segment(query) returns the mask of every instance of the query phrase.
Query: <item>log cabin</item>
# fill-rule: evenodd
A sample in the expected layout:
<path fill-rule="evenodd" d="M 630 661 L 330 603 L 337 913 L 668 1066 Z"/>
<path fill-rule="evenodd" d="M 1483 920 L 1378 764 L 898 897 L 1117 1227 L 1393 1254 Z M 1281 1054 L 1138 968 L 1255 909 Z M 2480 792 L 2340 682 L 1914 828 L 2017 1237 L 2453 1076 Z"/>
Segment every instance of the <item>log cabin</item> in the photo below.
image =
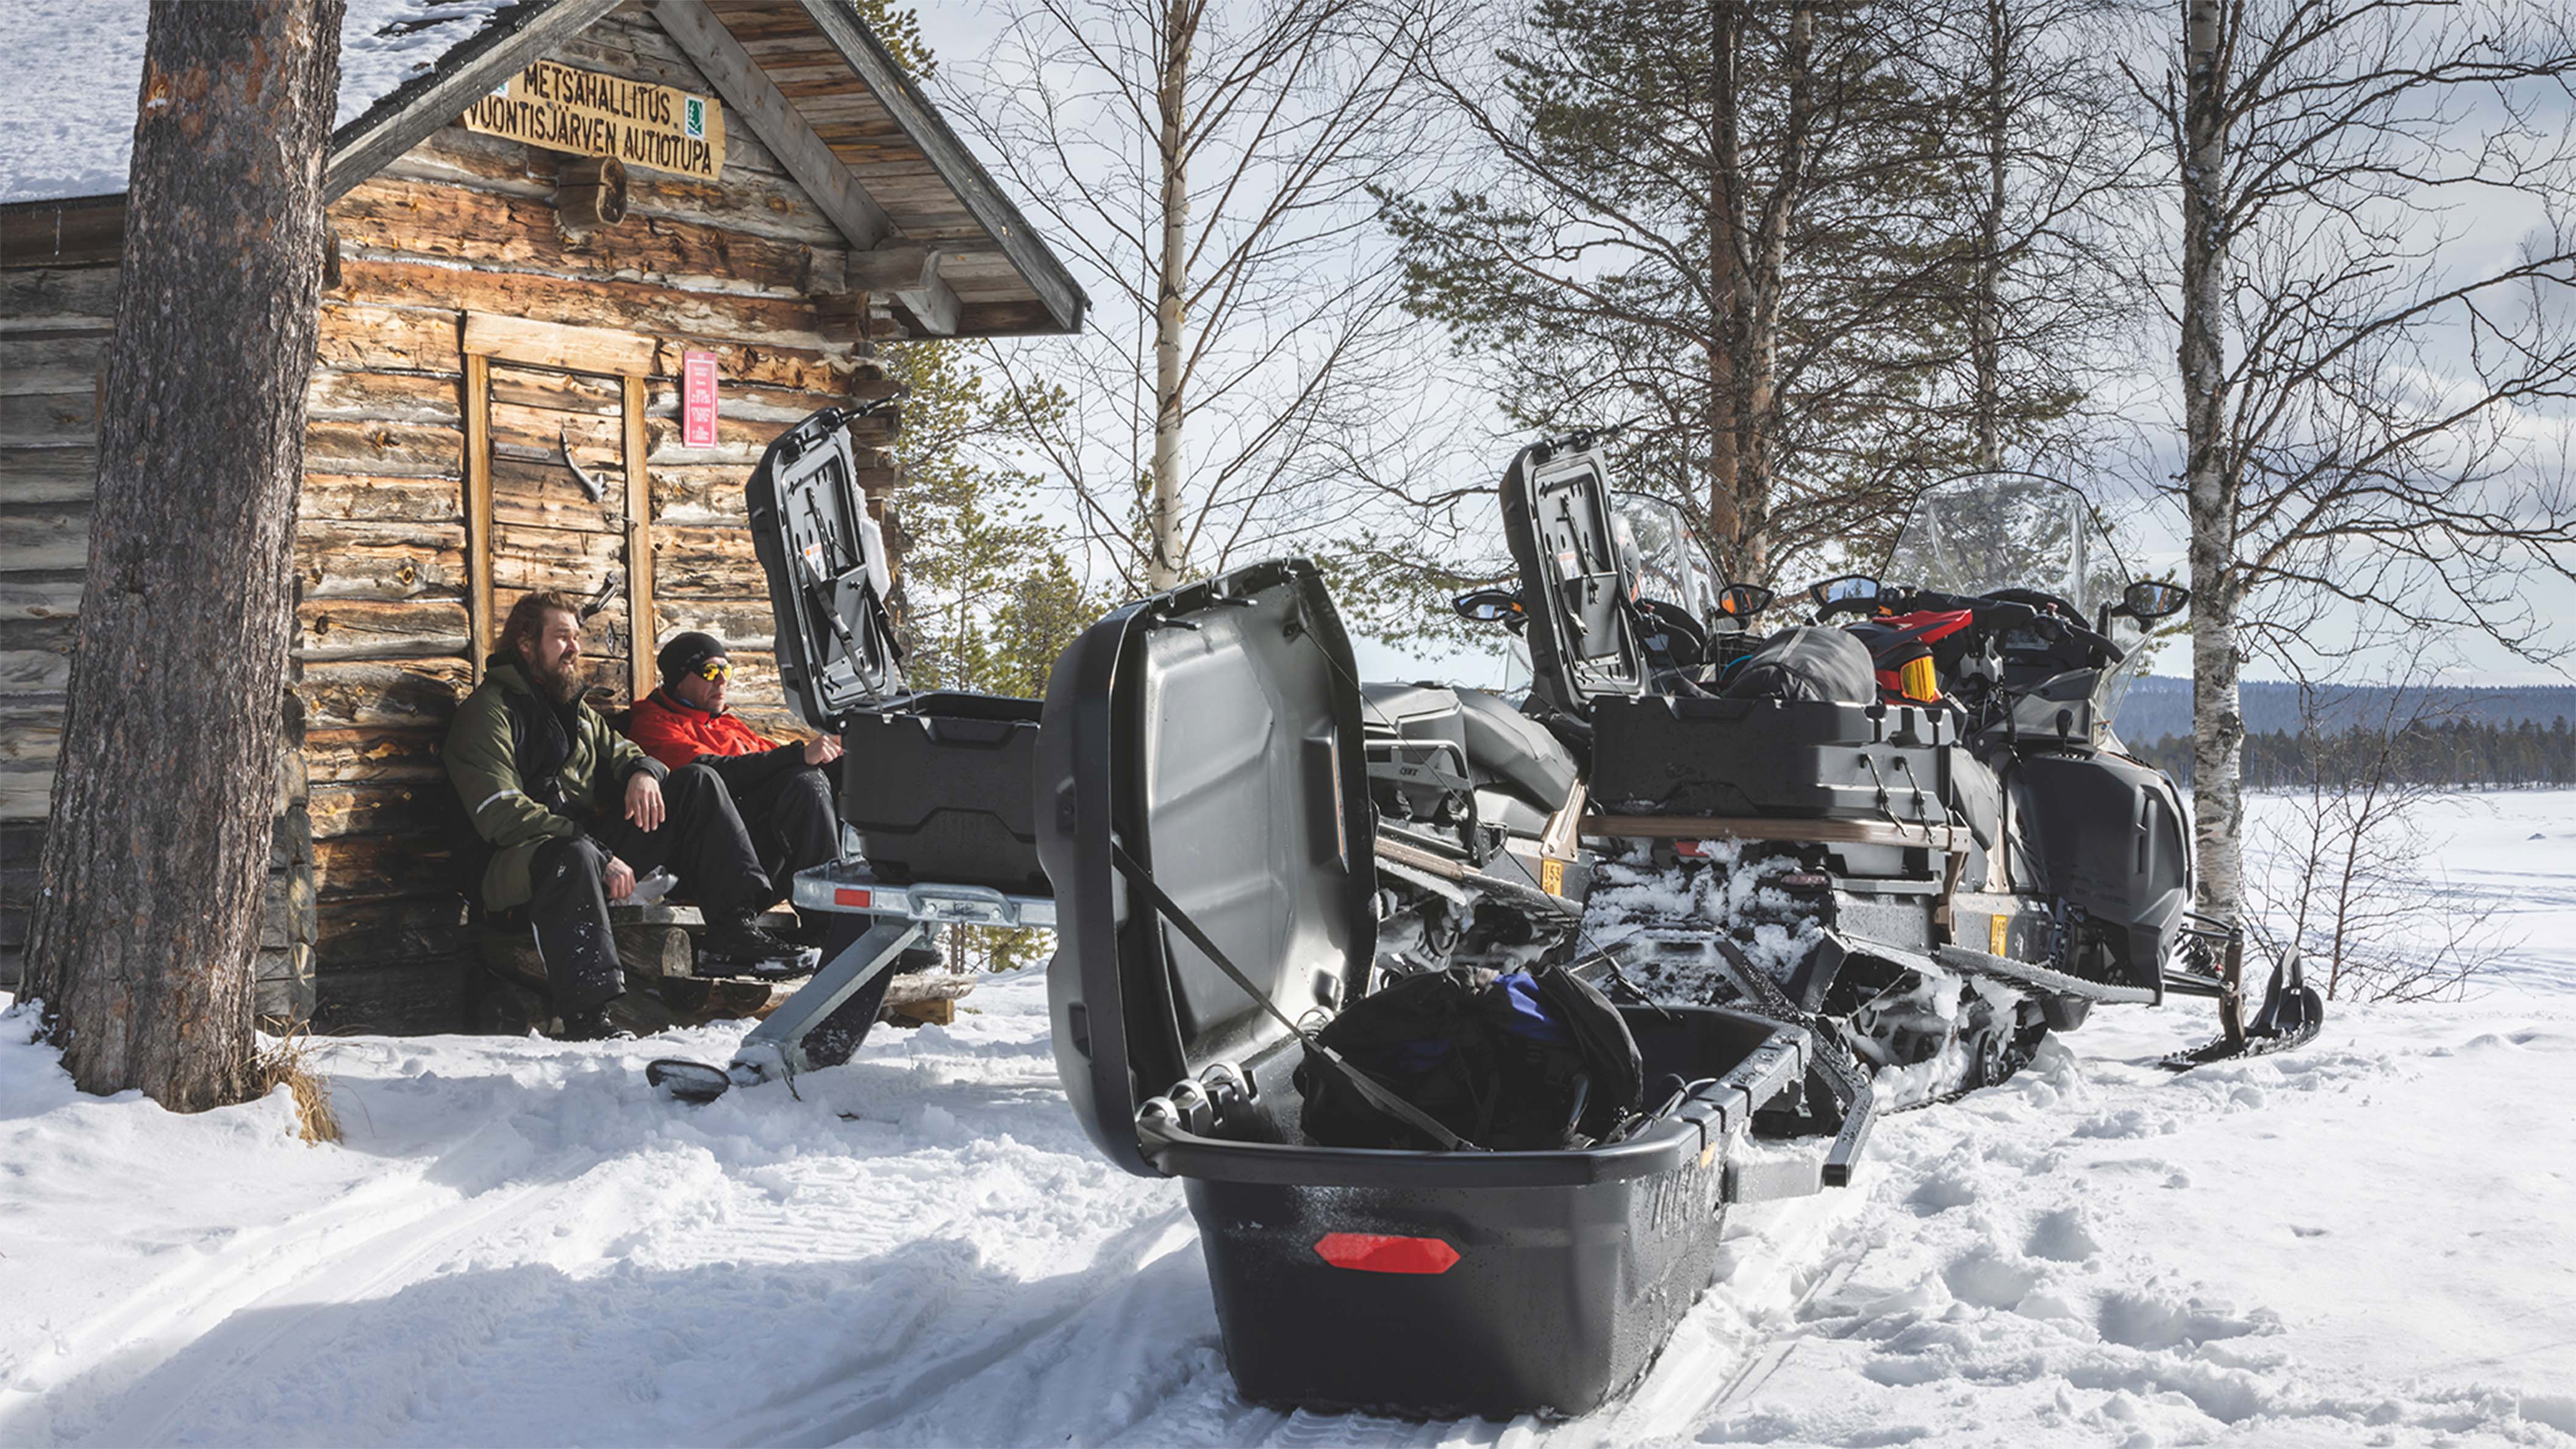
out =
<path fill-rule="evenodd" d="M 649 688 L 656 638 L 700 628 L 728 642 L 739 697 L 784 719 L 770 662 L 772 622 L 745 523 L 742 484 L 770 438 L 817 407 L 890 395 L 879 347 L 907 340 L 1071 333 L 1087 304 L 1071 276 L 845 0 L 349 0 L 326 192 L 331 230 L 300 492 L 291 696 L 282 703 L 279 802 L 259 974 L 262 1018 L 330 1031 L 461 1030 L 477 987 L 470 915 L 448 858 L 440 737 L 513 600 L 538 587 L 608 600 L 591 625 L 593 702 L 612 707 Z M 14 984 L 32 902 L 85 570 L 101 382 L 111 338 L 144 4 L 23 11 L 6 38 L 27 64 L 20 108 L 55 120 L 42 138 L 0 139 L 0 987 Z M 899 412 L 871 425 L 870 508 L 900 509 Z"/>

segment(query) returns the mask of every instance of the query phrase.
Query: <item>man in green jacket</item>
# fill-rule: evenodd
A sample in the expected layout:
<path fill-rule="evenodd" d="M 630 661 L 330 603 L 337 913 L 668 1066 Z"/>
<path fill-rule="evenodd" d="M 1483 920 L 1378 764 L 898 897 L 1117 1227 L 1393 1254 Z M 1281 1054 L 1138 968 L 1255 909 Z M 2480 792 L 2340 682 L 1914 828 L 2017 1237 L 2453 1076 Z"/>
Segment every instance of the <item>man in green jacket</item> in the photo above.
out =
<path fill-rule="evenodd" d="M 701 904 L 709 923 L 700 954 L 749 966 L 796 963 L 803 953 L 755 926 L 752 917 L 777 897 L 722 781 L 702 765 L 668 770 L 614 730 L 581 699 L 579 604 L 565 594 L 538 591 L 518 600 L 487 663 L 484 682 L 463 702 L 446 738 L 443 761 L 477 835 L 492 849 L 480 880 L 484 904 L 494 912 L 526 907 L 568 1037 L 606 1035 L 604 1007 L 624 990 L 607 904 L 632 893 L 638 875 L 666 865 Z"/>

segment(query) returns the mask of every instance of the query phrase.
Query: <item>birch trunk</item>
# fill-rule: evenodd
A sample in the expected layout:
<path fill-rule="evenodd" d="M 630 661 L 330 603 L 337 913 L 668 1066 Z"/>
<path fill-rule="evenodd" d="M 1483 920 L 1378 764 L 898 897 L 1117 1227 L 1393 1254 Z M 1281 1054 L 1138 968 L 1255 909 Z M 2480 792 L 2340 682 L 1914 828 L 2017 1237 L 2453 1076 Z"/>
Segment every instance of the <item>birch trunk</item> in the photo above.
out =
<path fill-rule="evenodd" d="M 2243 894 L 2241 761 L 2244 730 L 2239 694 L 2238 605 L 2234 583 L 2237 518 L 2234 482 L 2226 445 L 2228 390 L 2224 354 L 2227 224 L 2223 208 L 2227 149 L 2221 0 L 2185 0 L 2182 311 L 2179 363 L 2183 387 L 2187 453 L 2185 470 L 2191 568 L 2194 749 L 2194 815 L 2198 906 L 2213 917 L 2236 921 Z"/>
<path fill-rule="evenodd" d="M 1173 587 L 1186 576 L 1182 501 L 1184 398 L 1183 346 L 1189 206 L 1186 173 L 1185 101 L 1190 57 L 1198 15 L 1197 0 L 1165 0 L 1162 62 L 1157 86 L 1161 224 L 1155 325 L 1156 411 L 1152 457 L 1151 556 L 1148 562 L 1148 585 L 1157 590 Z"/>
<path fill-rule="evenodd" d="M 1746 577 L 1740 558 L 1744 521 L 1739 499 L 1737 350 L 1741 345 L 1740 309 L 1736 305 L 1740 182 L 1736 139 L 1735 74 L 1738 47 L 1737 0 L 1714 0 L 1711 17 L 1711 61 L 1713 80 L 1707 153 L 1713 161 L 1706 224 L 1712 315 L 1708 332 L 1709 397 L 1707 406 L 1710 443 L 1708 486 L 1710 531 L 1733 577 Z"/>
<path fill-rule="evenodd" d="M 171 1110 L 198 1110 L 242 1099 L 251 1083 L 253 968 L 270 840 L 292 603 L 290 567 L 323 254 L 322 172 L 335 102 L 343 0 L 250 0 L 222 5 L 160 0 L 151 8 L 112 346 L 105 381 L 95 512 L 64 730 L 27 956 L 27 984 L 77 1086 L 95 1094 L 138 1088 Z"/>
<path fill-rule="evenodd" d="M 1981 204 L 1979 250 L 1971 324 L 1974 375 L 1973 464 L 1982 470 L 2002 467 L 2000 432 L 2001 235 L 2008 166 L 2005 93 L 2011 38 L 2006 0 L 1986 0 L 1986 89 L 1981 120 L 1986 192 Z"/>
<path fill-rule="evenodd" d="M 1743 519 L 1739 548 L 1740 577 L 1757 580 L 1767 578 L 1774 411 L 1777 405 L 1779 313 L 1786 259 L 1786 241 L 1798 199 L 1803 195 L 1816 115 L 1812 63 L 1815 15 L 1813 4 L 1800 4 L 1792 13 L 1782 62 L 1789 77 L 1786 130 L 1778 175 L 1763 213 L 1751 276 L 1743 279 L 1745 337 L 1739 365 L 1740 406 L 1738 411 L 1737 492 Z"/>

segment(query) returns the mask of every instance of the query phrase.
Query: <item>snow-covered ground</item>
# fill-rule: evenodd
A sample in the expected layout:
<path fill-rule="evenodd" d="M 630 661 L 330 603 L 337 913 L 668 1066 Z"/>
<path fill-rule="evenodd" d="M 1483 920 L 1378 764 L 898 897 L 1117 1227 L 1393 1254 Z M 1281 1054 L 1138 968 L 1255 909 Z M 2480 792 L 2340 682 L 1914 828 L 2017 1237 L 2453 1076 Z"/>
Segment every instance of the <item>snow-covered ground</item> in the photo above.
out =
<path fill-rule="evenodd" d="M 1644 1443 L 2257 1445 L 2576 1444 L 2576 793 L 2488 795 L 2446 806 L 2451 879 L 2512 898 L 2519 952 L 2470 1003 L 2338 1011 L 2309 1050 L 2170 1077 L 2153 1059 L 2211 1030 L 2205 1006 L 2105 1012 L 2006 1087 L 1885 1122 L 1858 1187 L 1737 1215 L 1719 1280 L 1633 1395 L 1572 1423 L 1432 1423 L 1279 1414 L 1233 1396 L 1194 1234 L 1178 1185 L 1117 1174 L 1090 1149 L 1056 1088 L 1039 973 L 994 980 L 953 1027 L 880 1032 L 851 1066 L 691 1109 L 654 1099 L 638 1075 L 650 1055 L 724 1056 L 734 1029 L 599 1046 L 482 1038 L 351 1039 L 318 1046 L 348 1138 L 335 1148 L 294 1141 L 286 1098 L 183 1119 L 136 1098 L 82 1099 L 17 1017 L 0 1018 L 0 1444 Z"/>

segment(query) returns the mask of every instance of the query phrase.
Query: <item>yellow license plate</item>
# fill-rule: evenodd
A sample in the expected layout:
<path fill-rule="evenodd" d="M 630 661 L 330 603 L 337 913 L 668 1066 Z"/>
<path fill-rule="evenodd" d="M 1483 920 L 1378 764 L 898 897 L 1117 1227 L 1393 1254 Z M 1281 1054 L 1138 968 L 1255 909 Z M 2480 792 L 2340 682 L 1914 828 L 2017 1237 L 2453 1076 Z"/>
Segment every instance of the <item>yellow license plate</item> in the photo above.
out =
<path fill-rule="evenodd" d="M 2009 917 L 2000 913 L 1990 918 L 1990 955 L 2003 956 L 2007 954 L 2007 933 Z"/>
<path fill-rule="evenodd" d="M 1564 861 L 1552 858 L 1542 858 L 1540 877 L 1542 887 L 1548 894 L 1562 896 L 1564 886 Z"/>

